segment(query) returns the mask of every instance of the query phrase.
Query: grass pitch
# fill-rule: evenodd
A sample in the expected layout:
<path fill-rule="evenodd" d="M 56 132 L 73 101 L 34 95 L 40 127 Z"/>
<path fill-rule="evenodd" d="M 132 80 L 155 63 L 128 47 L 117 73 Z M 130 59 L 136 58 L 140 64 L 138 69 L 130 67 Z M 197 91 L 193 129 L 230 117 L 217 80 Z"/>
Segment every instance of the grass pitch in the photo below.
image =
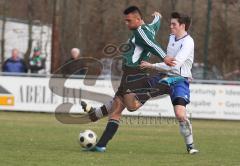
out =
<path fill-rule="evenodd" d="M 192 120 L 193 124 L 196 147 L 200 150 L 199 154 L 191 156 L 186 153 L 182 138 L 179 133 L 177 124 L 164 122 L 160 124 L 144 125 L 137 124 L 131 125 L 123 123 L 114 139 L 110 142 L 106 153 L 82 152 L 77 140 L 79 132 L 86 129 L 90 129 L 96 132 L 100 136 L 106 124 L 106 119 L 98 122 L 84 125 L 72 125 L 62 124 L 56 120 L 54 114 L 24 113 L 0 112 L 0 166 L 85 166 L 90 165 L 103 166 L 113 166 L 117 165 L 124 166 L 149 166 L 147 165 L 156 166 L 167 165 L 172 166 L 176 165 L 187 166 L 197 165 L 202 166 L 221 166 L 240 165 L 240 121 L 218 121 Z"/>

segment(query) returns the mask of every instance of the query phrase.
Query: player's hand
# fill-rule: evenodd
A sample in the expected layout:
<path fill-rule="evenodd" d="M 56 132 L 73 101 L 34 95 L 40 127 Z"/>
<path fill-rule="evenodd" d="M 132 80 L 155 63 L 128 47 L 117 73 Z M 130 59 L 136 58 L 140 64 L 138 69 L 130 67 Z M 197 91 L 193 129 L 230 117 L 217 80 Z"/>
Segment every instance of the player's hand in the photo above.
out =
<path fill-rule="evenodd" d="M 158 17 L 162 18 L 162 15 L 158 12 L 155 11 L 152 15 L 153 16 L 160 16 Z"/>
<path fill-rule="evenodd" d="M 150 63 L 145 61 L 141 61 L 140 67 L 141 69 L 145 69 L 148 68 L 149 69 L 153 67 L 154 66 Z"/>
<path fill-rule="evenodd" d="M 176 65 L 175 58 L 170 56 L 166 56 L 164 59 L 164 63 L 169 66 L 175 66 Z"/>

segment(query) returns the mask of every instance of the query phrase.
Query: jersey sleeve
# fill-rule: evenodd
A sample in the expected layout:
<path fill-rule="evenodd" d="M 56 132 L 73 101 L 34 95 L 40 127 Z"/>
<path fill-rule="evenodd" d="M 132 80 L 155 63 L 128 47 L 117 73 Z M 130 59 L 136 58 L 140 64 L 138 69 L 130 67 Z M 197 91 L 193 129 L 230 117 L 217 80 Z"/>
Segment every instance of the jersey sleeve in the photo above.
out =
<path fill-rule="evenodd" d="M 175 58 L 176 62 L 175 60 L 176 65 L 172 67 L 169 66 L 164 63 L 157 63 L 153 64 L 153 67 L 158 70 L 169 71 L 173 70 L 175 68 L 180 68 L 183 64 L 189 57 L 189 56 L 194 49 L 194 44 L 193 40 L 188 39 L 190 40 L 185 40 L 182 44 L 180 51 L 178 52 Z"/>
<path fill-rule="evenodd" d="M 135 38 L 135 43 L 141 47 L 145 50 L 146 50 L 154 55 L 155 55 L 161 58 L 162 59 L 164 59 L 166 57 L 166 53 L 162 50 L 161 46 L 157 43 L 153 37 L 147 33 L 141 28 L 137 28 L 139 29 L 133 31 Z"/>
<path fill-rule="evenodd" d="M 160 16 L 156 15 L 155 16 L 152 22 L 149 24 L 148 25 L 153 28 L 155 32 L 159 30 L 161 23 L 161 21 Z"/>
<path fill-rule="evenodd" d="M 173 68 L 167 65 L 163 62 L 162 63 L 158 63 L 152 64 L 153 68 L 160 71 L 171 71 L 172 69 Z"/>

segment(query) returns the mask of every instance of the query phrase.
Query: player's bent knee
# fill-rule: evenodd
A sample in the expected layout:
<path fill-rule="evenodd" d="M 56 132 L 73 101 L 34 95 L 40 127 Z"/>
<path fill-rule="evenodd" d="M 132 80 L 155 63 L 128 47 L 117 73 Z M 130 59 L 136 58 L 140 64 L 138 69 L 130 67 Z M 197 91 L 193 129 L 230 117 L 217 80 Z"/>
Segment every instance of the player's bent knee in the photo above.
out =
<path fill-rule="evenodd" d="M 133 93 L 129 94 L 126 94 L 124 97 L 124 103 L 128 111 L 133 112 L 137 110 L 138 108 L 142 106 L 142 105 L 136 98 L 135 94 Z"/>
<path fill-rule="evenodd" d="M 127 105 L 127 110 L 131 112 L 132 112 L 136 111 L 140 106 L 141 108 L 141 104 L 140 104 L 136 102 L 137 103 L 133 103 L 129 105 Z"/>
<path fill-rule="evenodd" d="M 185 121 L 187 118 L 185 114 L 181 113 L 175 113 L 176 115 L 177 120 L 180 121 Z"/>

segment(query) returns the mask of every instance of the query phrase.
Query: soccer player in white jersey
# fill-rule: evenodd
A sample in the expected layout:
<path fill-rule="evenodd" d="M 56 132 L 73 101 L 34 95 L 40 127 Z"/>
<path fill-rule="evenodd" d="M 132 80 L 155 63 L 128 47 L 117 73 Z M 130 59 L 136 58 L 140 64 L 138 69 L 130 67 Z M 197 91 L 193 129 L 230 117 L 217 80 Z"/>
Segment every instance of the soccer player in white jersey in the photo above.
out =
<path fill-rule="evenodd" d="M 193 154 L 198 153 L 198 150 L 194 148 L 193 138 L 192 125 L 189 120 L 186 113 L 186 105 L 189 104 L 190 100 L 189 80 L 192 78 L 191 70 L 194 58 L 194 42 L 191 36 L 187 32 L 191 23 L 191 18 L 188 16 L 174 11 L 171 15 L 171 19 L 170 28 L 172 33 L 169 37 L 169 41 L 167 49 L 167 55 L 170 55 L 176 58 L 176 65 L 172 67 L 167 66 L 164 62 L 162 63 L 158 63 L 152 64 L 142 60 L 141 67 L 144 68 L 148 68 L 155 69 L 161 71 L 158 76 L 155 76 L 150 79 L 149 82 L 153 87 L 157 84 L 159 84 L 159 81 L 163 74 L 161 73 L 164 72 L 168 76 L 181 76 L 185 79 L 170 86 L 170 94 L 171 99 L 174 109 L 175 115 L 179 122 L 179 126 L 180 132 L 184 138 L 187 148 L 188 154 Z M 171 77 L 174 79 L 169 81 L 174 81 L 175 77 Z"/>

